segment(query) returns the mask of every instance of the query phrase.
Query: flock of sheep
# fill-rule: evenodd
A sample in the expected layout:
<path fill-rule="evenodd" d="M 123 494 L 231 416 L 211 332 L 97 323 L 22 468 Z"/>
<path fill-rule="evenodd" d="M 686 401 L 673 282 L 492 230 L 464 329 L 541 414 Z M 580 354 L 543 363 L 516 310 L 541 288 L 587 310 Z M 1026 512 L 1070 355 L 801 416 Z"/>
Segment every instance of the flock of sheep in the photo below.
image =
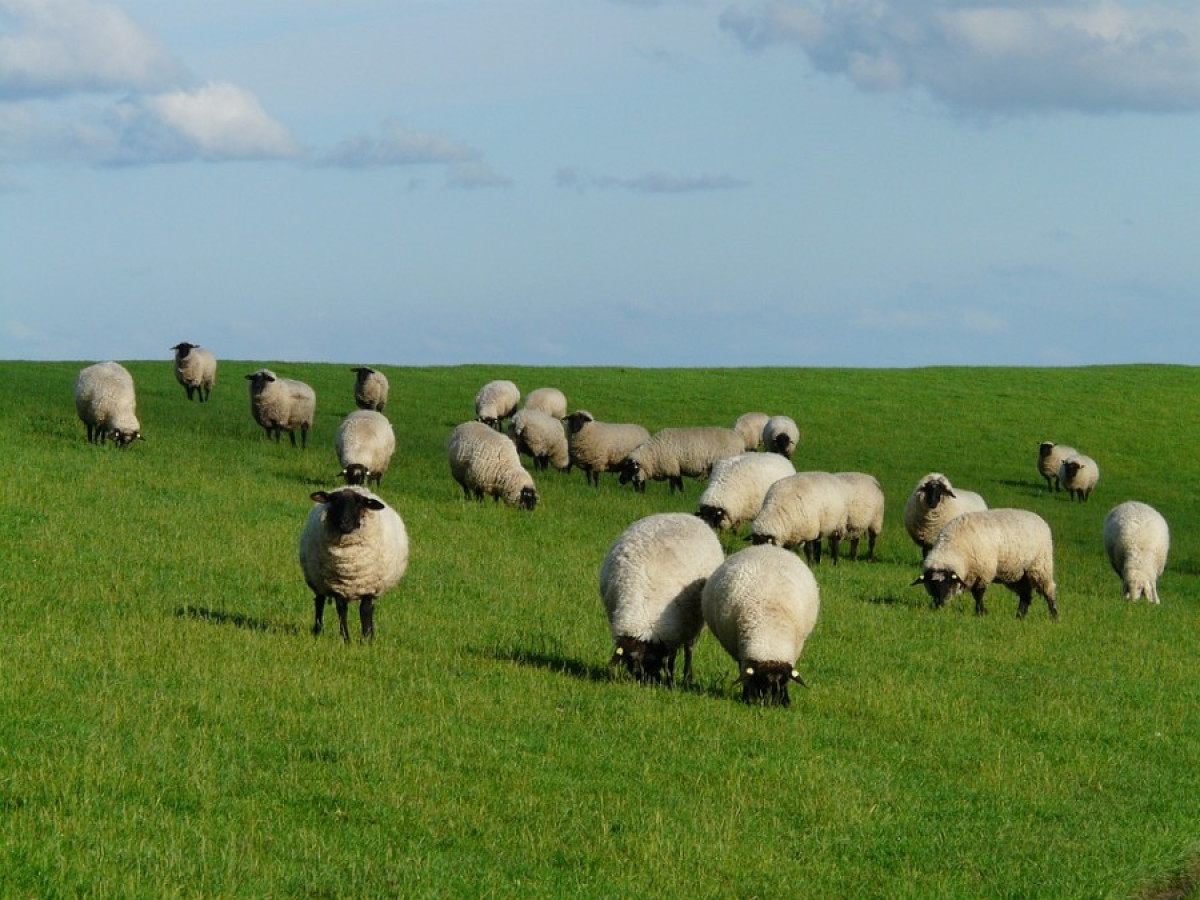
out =
<path fill-rule="evenodd" d="M 641 492 L 650 480 L 668 481 L 671 491 L 682 490 L 684 476 L 708 481 L 695 514 L 658 512 L 633 522 L 612 543 L 599 568 L 599 588 L 615 649 L 612 660 L 640 680 L 674 683 L 676 657 L 684 651 L 684 681 L 692 679 L 692 648 L 706 624 L 737 665 L 743 700 L 787 705 L 789 683 L 802 681 L 795 666 L 820 612 L 819 586 L 810 566 L 820 562 L 825 543 L 836 566 L 845 540 L 853 561 L 865 535 L 871 560 L 883 525 L 884 494 L 876 478 L 863 472 L 797 472 L 790 459 L 801 437 L 795 421 L 786 416 L 746 413 L 729 427 L 669 427 L 652 434 L 640 424 L 603 422 L 584 409 L 569 413 L 565 395 L 556 388 L 539 388 L 524 399 L 513 381 L 486 383 L 475 397 L 475 418 L 453 428 L 445 444 L 450 473 L 468 498 L 490 497 L 529 511 L 539 502 L 535 480 L 521 459 L 529 456 L 536 470 L 582 468 L 590 485 L 608 471 Z M 348 605 L 358 603 L 363 638 L 374 636 L 374 601 L 397 584 L 408 566 L 409 541 L 401 516 L 366 486 L 381 483 L 395 449 L 395 435 L 384 413 L 389 387 L 383 372 L 356 366 L 355 410 L 343 419 L 334 441 L 346 487 L 316 492 L 299 540 L 299 563 L 314 598 L 314 634 L 320 634 L 325 604 L 334 601 L 343 639 L 349 640 Z M 920 479 L 904 505 L 904 528 L 924 556 L 918 579 L 936 607 L 958 593 L 969 591 L 981 616 L 988 584 L 1001 583 L 1018 594 L 1018 616 L 1024 616 L 1036 592 L 1057 618 L 1052 534 L 1042 517 L 1023 509 L 990 509 L 980 494 L 953 486 L 945 475 L 935 472 Z M 1170 539 L 1166 520 L 1147 504 L 1131 500 L 1111 509 L 1104 522 L 1104 546 L 1128 599 L 1158 603 L 1157 580 L 1165 568 Z M 90 442 L 127 446 L 141 437 L 133 378 L 115 361 L 83 368 L 75 385 L 75 405 Z M 316 411 L 312 387 L 262 368 L 248 376 L 252 418 L 278 442 L 285 431 L 304 448 Z M 1039 448 L 1037 467 L 1050 490 L 1064 490 L 1085 503 L 1100 477 L 1096 461 L 1070 447 L 1045 441 Z M 190 399 L 207 400 L 215 381 L 216 361 L 210 352 L 189 342 L 175 345 L 175 375 Z M 726 556 L 717 533 L 748 525 L 751 545 Z"/>

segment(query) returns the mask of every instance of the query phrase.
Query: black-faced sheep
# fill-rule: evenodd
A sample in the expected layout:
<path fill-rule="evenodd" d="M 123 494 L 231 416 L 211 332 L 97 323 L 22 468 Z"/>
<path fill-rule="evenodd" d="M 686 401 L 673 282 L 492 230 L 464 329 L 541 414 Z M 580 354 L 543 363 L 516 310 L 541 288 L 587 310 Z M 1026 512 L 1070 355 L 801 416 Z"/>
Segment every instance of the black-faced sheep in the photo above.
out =
<path fill-rule="evenodd" d="M 358 409 L 348 414 L 341 423 L 335 437 L 335 446 L 341 470 L 340 475 L 345 478 L 347 484 L 360 485 L 374 483 L 377 487 L 389 467 L 396 445 L 394 430 L 390 422 L 382 413 L 368 409 Z"/>
<path fill-rule="evenodd" d="M 477 420 L 497 430 L 501 430 L 505 419 L 511 417 L 516 411 L 520 402 L 521 394 L 516 384 L 509 380 L 494 380 L 483 385 L 477 393 L 474 403 Z"/>
<path fill-rule="evenodd" d="M 940 473 L 934 472 L 926 475 L 919 481 L 907 500 L 904 512 L 904 522 L 906 530 L 910 537 L 921 549 L 923 555 L 929 551 L 943 527 L 950 521 L 962 513 L 987 509 L 987 504 L 978 493 L 953 487 L 947 477 Z"/>
<path fill-rule="evenodd" d="M 647 480 L 668 480 L 671 493 L 683 490 L 683 476 L 706 479 L 717 460 L 744 453 L 744 439 L 732 428 L 699 426 L 662 429 L 633 450 L 621 464 L 620 483 L 632 482 L 636 491 L 644 491 Z"/>
<path fill-rule="evenodd" d="M 545 470 L 551 466 L 560 471 L 568 470 L 570 461 L 567 437 L 561 420 L 537 409 L 527 405 L 514 414 L 509 424 L 509 434 L 519 452 L 531 456 L 537 470 Z"/>
<path fill-rule="evenodd" d="M 357 408 L 367 410 L 383 412 L 388 400 L 390 385 L 385 374 L 367 366 L 358 366 L 351 369 L 355 374 L 354 397 Z"/>
<path fill-rule="evenodd" d="M 245 376 L 248 381 L 252 416 L 268 436 L 279 442 L 282 432 L 287 431 L 293 447 L 297 446 L 295 432 L 298 428 L 301 433 L 300 447 L 306 447 L 308 432 L 312 427 L 315 415 L 316 394 L 308 384 L 294 379 L 277 377 L 271 370 L 264 368 Z"/>
<path fill-rule="evenodd" d="M 764 426 L 762 435 L 763 445 L 767 451 L 777 453 L 789 458 L 793 455 L 800 439 L 800 433 L 797 423 L 791 418 L 784 415 L 775 415 L 770 417 Z"/>
<path fill-rule="evenodd" d="M 453 429 L 447 441 L 447 453 L 451 474 L 461 487 L 466 497 L 481 500 L 486 494 L 521 509 L 531 510 L 537 505 L 538 497 L 533 478 L 521 464 L 515 444 L 508 437 L 482 422 L 474 421 L 460 424 Z"/>
<path fill-rule="evenodd" d="M 747 452 L 719 460 L 713 466 L 709 482 L 699 500 L 698 515 L 716 530 L 732 530 L 753 519 L 760 509 L 767 492 L 776 481 L 796 473 L 794 467 L 787 458 L 773 453 Z"/>
<path fill-rule="evenodd" d="M 174 373 L 177 380 L 184 388 L 189 401 L 195 397 L 201 402 L 207 401 L 215 382 L 217 362 L 211 351 L 197 345 L 186 342 L 181 342 L 170 349 L 175 350 L 174 365 Z"/>
<path fill-rule="evenodd" d="M 1038 472 L 1046 481 L 1048 490 L 1057 491 L 1061 488 L 1058 476 L 1059 468 L 1061 463 L 1078 452 L 1072 447 L 1062 444 L 1057 444 L 1051 441 L 1044 441 L 1039 446 L 1037 464 Z"/>
<path fill-rule="evenodd" d="M 125 448 L 135 440 L 141 440 L 140 424 L 136 414 L 136 396 L 134 382 L 130 373 L 119 363 L 108 361 L 87 366 L 79 372 L 74 387 L 74 401 L 79 418 L 85 424 L 88 442 L 103 444 L 110 437 L 118 448 Z"/>
<path fill-rule="evenodd" d="M 633 423 L 618 423 L 599 421 L 587 410 L 579 410 L 566 417 L 570 465 L 577 466 L 583 470 L 589 483 L 598 486 L 601 473 L 618 469 L 629 454 L 637 447 L 651 437 L 646 427 Z"/>
<path fill-rule="evenodd" d="M 1058 474 L 1058 479 L 1063 488 L 1067 490 L 1071 499 L 1086 503 L 1099 478 L 1099 470 L 1096 461 L 1088 455 L 1077 453 L 1062 462 L 1059 467 Z"/>

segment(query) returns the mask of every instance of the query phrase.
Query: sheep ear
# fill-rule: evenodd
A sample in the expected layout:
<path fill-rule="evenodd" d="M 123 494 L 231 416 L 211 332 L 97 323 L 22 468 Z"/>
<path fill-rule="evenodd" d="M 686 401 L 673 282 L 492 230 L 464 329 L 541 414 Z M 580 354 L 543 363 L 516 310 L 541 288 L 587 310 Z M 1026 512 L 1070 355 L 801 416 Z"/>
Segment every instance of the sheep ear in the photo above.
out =
<path fill-rule="evenodd" d="M 912 582 L 911 582 L 910 586 L 915 586 L 920 585 L 925 583 L 925 578 L 924 574 L 917 578 Z"/>
<path fill-rule="evenodd" d="M 329 495 L 323 491 L 318 491 L 310 494 L 310 499 L 317 503 L 326 503 L 329 499 Z"/>
<path fill-rule="evenodd" d="M 790 678 L 797 683 L 806 688 L 809 687 L 808 686 L 801 676 L 798 670 L 793 669 L 790 674 Z"/>
<path fill-rule="evenodd" d="M 385 504 L 381 501 L 375 498 L 367 498 L 365 504 L 366 508 L 378 511 L 385 509 Z"/>
<path fill-rule="evenodd" d="M 620 647 L 616 647 L 609 663 L 611 665 L 616 665 L 621 662 L 624 656 L 624 648 Z"/>

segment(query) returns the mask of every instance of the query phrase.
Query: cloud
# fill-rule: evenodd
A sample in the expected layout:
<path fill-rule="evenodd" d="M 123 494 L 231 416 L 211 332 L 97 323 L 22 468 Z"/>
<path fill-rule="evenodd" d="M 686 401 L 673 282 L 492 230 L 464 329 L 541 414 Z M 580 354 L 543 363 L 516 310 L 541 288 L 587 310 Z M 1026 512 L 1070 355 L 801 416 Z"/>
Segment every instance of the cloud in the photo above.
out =
<path fill-rule="evenodd" d="M 658 172 L 627 178 L 608 175 L 592 175 L 575 168 L 561 168 L 556 175 L 556 183 L 560 187 L 582 191 L 590 188 L 601 189 L 617 189 L 649 194 L 698 192 L 739 189 L 749 186 L 747 181 L 728 175 L 716 175 L 682 176 Z"/>
<path fill-rule="evenodd" d="M 752 51 L 776 45 L 797 46 L 818 71 L 846 77 L 862 91 L 886 91 L 920 88 L 956 112 L 974 115 L 1067 109 L 1091 113 L 1127 111 L 1172 112 L 1200 110 L 1200 12 L 1191 6 L 1099 0 L 1034 0 L 1021 4 L 998 0 L 872 0 L 772 0 L 730 6 L 721 16 L 720 26 Z"/>
<path fill-rule="evenodd" d="M 463 163 L 476 160 L 479 154 L 474 150 L 441 135 L 407 129 L 399 121 L 391 120 L 384 123 L 379 136 L 359 135 L 346 139 L 323 157 L 320 162 L 325 165 L 347 168 L 369 168 L 383 166 L 400 166 L 434 164 Z"/>

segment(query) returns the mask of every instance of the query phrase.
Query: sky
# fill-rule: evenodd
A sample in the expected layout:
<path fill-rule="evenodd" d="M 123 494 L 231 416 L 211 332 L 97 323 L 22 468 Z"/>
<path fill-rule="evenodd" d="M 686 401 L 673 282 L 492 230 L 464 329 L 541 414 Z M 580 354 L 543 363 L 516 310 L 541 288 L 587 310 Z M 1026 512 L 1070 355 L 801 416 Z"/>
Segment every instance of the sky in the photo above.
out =
<path fill-rule="evenodd" d="M 0 0 L 0 359 L 165 359 L 180 340 L 205 345 L 220 358 L 404 365 L 834 366 L 1200 364 L 1200 4 L 1189 0 L 441 0 Z"/>

